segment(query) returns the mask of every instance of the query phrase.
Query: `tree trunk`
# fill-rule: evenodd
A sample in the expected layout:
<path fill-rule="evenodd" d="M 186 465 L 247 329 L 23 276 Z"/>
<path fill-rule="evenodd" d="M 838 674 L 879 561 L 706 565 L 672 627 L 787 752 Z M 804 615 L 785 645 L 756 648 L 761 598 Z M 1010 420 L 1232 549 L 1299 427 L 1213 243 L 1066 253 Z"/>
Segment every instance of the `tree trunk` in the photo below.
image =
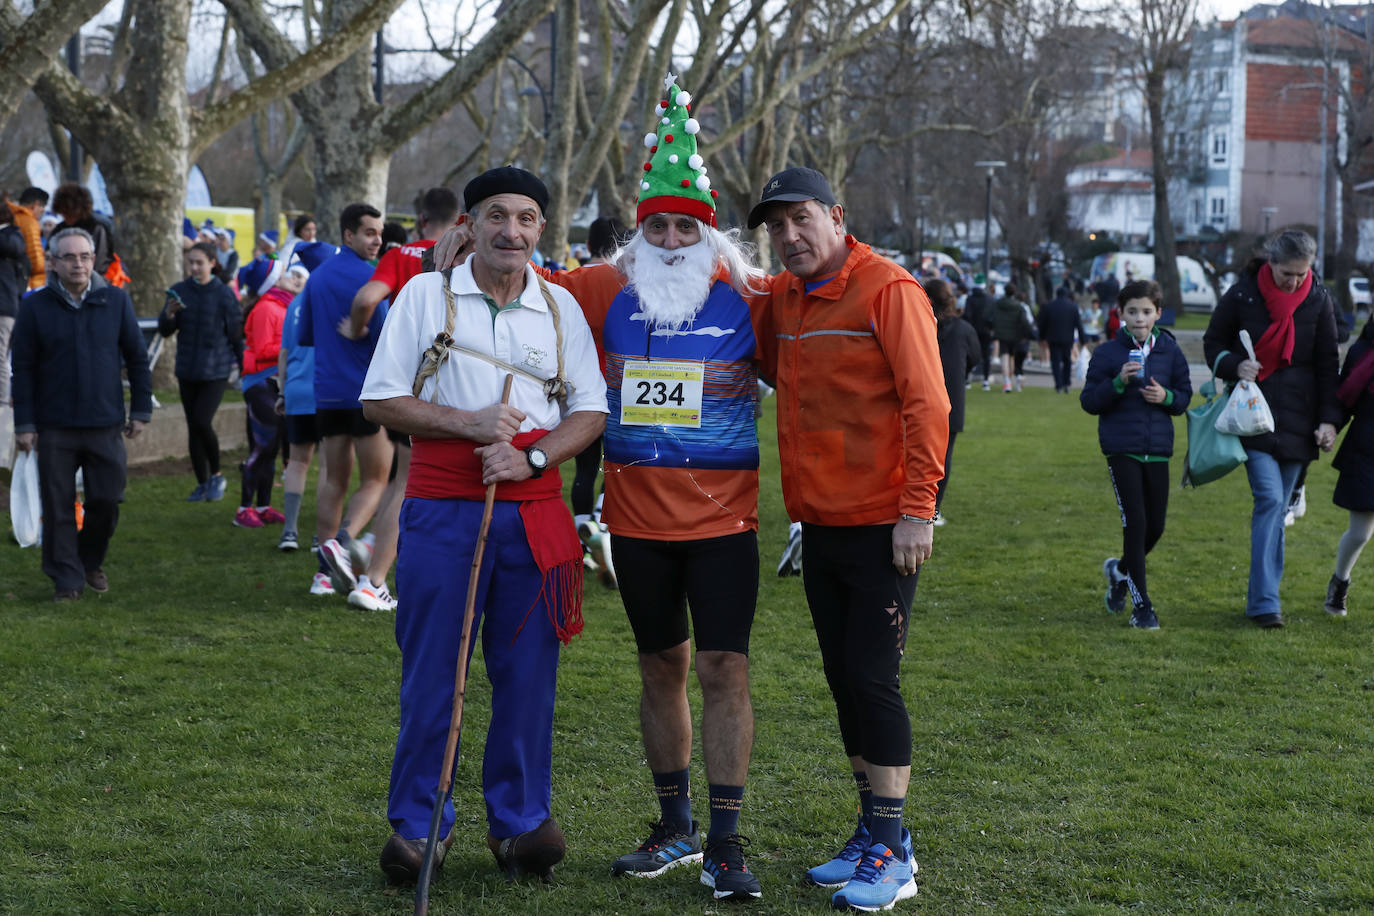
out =
<path fill-rule="evenodd" d="M 1334 297 L 1339 309 L 1347 313 L 1354 313 L 1354 307 L 1350 291 L 1349 281 L 1357 260 L 1359 236 L 1359 222 L 1354 190 L 1353 167 L 1349 166 L 1340 171 L 1338 187 L 1341 198 L 1341 243 L 1333 261 L 1334 275 Z"/>
<path fill-rule="evenodd" d="M 1169 172 L 1165 149 L 1165 140 L 1168 128 L 1163 117 L 1164 81 L 1165 75 L 1162 68 L 1156 67 L 1146 74 L 1146 100 L 1150 118 L 1153 182 L 1154 214 L 1153 220 L 1155 240 L 1154 249 L 1155 279 L 1161 288 L 1163 307 L 1181 309 L 1180 279 L 1177 266 L 1175 234 L 1171 218 L 1168 196 Z"/>
<path fill-rule="evenodd" d="M 564 261 L 568 250 L 568 231 L 572 214 L 581 203 L 583 194 L 578 192 L 594 180 L 595 174 L 580 176 L 574 187 L 570 185 L 570 170 L 576 121 L 574 101 L 578 95 L 577 83 L 580 79 L 580 51 L 578 39 L 580 30 L 579 0 L 559 0 L 556 13 L 557 58 L 554 62 L 554 97 L 551 101 L 551 133 L 543 179 L 550 190 L 549 218 L 539 246 L 546 256 L 560 262 Z"/>
<path fill-rule="evenodd" d="M 344 124 L 336 124 L 314 134 L 316 212 L 320 237 L 336 244 L 343 244 L 338 219 L 344 207 L 353 203 L 369 203 L 385 215 L 390 153 L 370 145 L 366 134 L 351 133 Z"/>

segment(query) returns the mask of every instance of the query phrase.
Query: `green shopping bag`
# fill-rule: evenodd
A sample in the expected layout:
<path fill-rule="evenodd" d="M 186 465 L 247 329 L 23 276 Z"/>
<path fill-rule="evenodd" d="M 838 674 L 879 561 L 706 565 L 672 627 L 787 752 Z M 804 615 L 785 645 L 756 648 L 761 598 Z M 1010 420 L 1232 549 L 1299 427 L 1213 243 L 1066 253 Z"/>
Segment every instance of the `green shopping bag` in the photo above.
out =
<path fill-rule="evenodd" d="M 1220 353 L 1212 366 L 1212 378 L 1201 386 L 1200 392 L 1205 400 L 1202 404 L 1186 411 L 1188 442 L 1181 486 L 1199 486 L 1221 478 L 1248 459 L 1240 437 L 1219 432 L 1215 428 L 1217 417 L 1226 409 L 1227 399 L 1225 392 L 1217 390 L 1216 370 L 1220 360 L 1227 352 Z"/>

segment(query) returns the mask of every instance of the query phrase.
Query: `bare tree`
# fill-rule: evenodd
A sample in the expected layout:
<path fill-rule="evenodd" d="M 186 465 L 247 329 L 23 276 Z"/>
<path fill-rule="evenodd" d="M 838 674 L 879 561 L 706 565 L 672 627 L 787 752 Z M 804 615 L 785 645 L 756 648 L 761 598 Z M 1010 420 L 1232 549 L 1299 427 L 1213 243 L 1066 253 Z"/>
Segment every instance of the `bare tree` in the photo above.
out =
<path fill-rule="evenodd" d="M 315 211 L 322 234 L 330 238 L 337 230 L 336 215 L 351 201 L 366 201 L 385 207 L 388 163 L 393 152 L 475 89 L 519 41 L 534 22 L 553 8 L 555 0 L 513 0 L 483 37 L 459 56 L 445 73 L 399 104 L 385 106 L 373 97 L 369 76 L 370 56 L 364 49 L 351 55 L 341 66 L 316 81 L 292 87 L 292 101 L 308 127 L 313 144 L 316 191 Z M 243 38 L 267 67 L 276 70 L 290 66 L 300 55 L 268 15 L 261 0 L 221 0 L 234 17 Z M 335 0 L 323 9 L 322 31 L 332 40 L 365 5 L 365 0 Z"/>
<path fill-rule="evenodd" d="M 105 6 L 107 0 L 46 0 L 37 4 L 31 14 L 23 17 L 9 0 L 0 4 L 0 128 L 4 125 L 15 112 L 20 102 L 38 78 L 56 58 L 64 43 Z"/>
<path fill-rule="evenodd" d="M 1169 123 L 1166 114 L 1166 93 L 1171 75 L 1187 72 L 1190 49 L 1190 38 L 1195 26 L 1198 0 L 1138 0 L 1134 9 L 1138 44 L 1135 58 L 1138 77 L 1143 88 L 1149 118 L 1153 176 L 1155 281 L 1160 285 L 1166 307 L 1181 308 L 1180 280 L 1177 267 L 1175 232 L 1170 210 L 1169 183 L 1171 175 L 1168 148 Z"/>
<path fill-rule="evenodd" d="M 1374 7 L 1366 6 L 1354 14 L 1359 19 L 1347 19 L 1344 27 L 1338 27 L 1331 20 L 1332 12 L 1324 10 L 1313 26 L 1321 60 L 1310 80 L 1323 86 L 1327 113 L 1322 125 L 1336 125 L 1341 117 L 1345 119 L 1343 142 L 1329 144 L 1330 160 L 1337 175 L 1340 204 L 1339 246 L 1333 259 L 1334 293 L 1343 311 L 1353 312 L 1349 280 L 1357 264 L 1359 241 L 1359 215 L 1355 187 L 1367 174 L 1374 137 L 1374 16 Z"/>
<path fill-rule="evenodd" d="M 190 164 L 220 134 L 262 106 L 315 81 L 334 67 L 388 18 L 402 0 L 374 0 L 356 9 L 354 18 L 310 50 L 203 108 L 192 107 L 187 90 L 187 44 L 192 5 L 184 0 L 128 0 L 134 21 L 127 67 L 112 77 L 113 94 L 105 96 L 85 86 L 58 64 L 50 64 L 33 87 L 52 116 L 66 125 L 101 165 L 120 230 L 122 253 L 136 282 L 132 292 L 140 314 L 155 314 L 162 304 L 162 290 L 180 276 L 180 248 L 176 241 L 184 207 L 186 182 Z"/>

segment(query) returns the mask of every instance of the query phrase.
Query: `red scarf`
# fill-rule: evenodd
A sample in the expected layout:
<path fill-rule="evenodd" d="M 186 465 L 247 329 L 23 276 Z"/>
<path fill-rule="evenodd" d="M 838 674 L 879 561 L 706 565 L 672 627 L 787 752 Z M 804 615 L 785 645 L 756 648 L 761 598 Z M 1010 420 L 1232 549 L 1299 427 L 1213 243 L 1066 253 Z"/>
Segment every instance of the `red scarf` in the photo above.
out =
<path fill-rule="evenodd" d="M 1274 281 L 1270 265 L 1266 263 L 1259 269 L 1257 277 L 1259 289 L 1270 318 L 1269 325 L 1255 346 L 1255 355 L 1261 366 L 1257 378 L 1262 381 L 1275 371 L 1291 365 L 1295 341 L 1294 313 L 1310 292 L 1313 282 L 1313 272 L 1309 269 L 1307 275 L 1296 291 L 1290 293 L 1280 290 Z"/>
<path fill-rule="evenodd" d="M 566 646 L 584 627 L 581 610 L 582 588 L 582 547 L 566 504 L 562 501 L 561 475 L 554 467 L 537 479 L 498 483 L 495 498 L 502 501 L 517 501 L 531 552 L 544 580 L 539 598 L 547 599 L 549 619 L 558 637 Z M 483 500 L 485 495 L 480 459 L 474 454 L 480 443 L 464 440 L 435 440 L 412 437 L 412 456 L 406 491 L 407 498 Z M 511 444 L 520 450 L 538 441 L 548 430 L 538 430 L 516 434 Z"/>

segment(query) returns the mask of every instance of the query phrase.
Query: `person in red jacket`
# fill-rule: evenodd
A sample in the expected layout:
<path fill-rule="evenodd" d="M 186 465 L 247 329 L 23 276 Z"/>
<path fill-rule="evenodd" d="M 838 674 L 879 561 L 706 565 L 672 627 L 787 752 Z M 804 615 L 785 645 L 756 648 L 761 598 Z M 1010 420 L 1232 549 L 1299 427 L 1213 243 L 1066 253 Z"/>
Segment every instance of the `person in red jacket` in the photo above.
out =
<path fill-rule="evenodd" d="M 900 688 L 900 666 L 920 566 L 931 556 L 938 484 L 943 476 L 950 405 L 943 380 L 935 320 L 928 297 L 908 271 L 846 234 L 843 211 L 823 174 L 811 169 L 792 167 L 770 178 L 747 220 L 750 229 L 765 224 L 774 252 L 787 271 L 773 278 L 771 294 L 755 304 L 763 376 L 776 382 L 782 483 L 788 516 L 803 523 L 804 586 L 863 812 L 856 830 L 837 857 L 807 872 L 810 883 L 839 888 L 831 901 L 837 908 L 883 909 L 916 893 L 910 835 L 901 825 L 911 763 L 911 726 Z"/>
<path fill-rule="evenodd" d="M 248 414 L 251 450 L 242 467 L 241 501 L 233 519 L 234 526 L 259 529 L 266 524 L 285 522 L 285 515 L 270 506 L 275 461 L 282 439 L 284 419 L 276 413 L 276 401 L 280 386 L 277 376 L 283 326 L 290 301 L 304 286 L 304 269 L 296 267 L 284 271 L 279 259 L 265 259 L 254 262 L 246 276 L 248 293 L 258 295 L 245 320 L 245 347 L 240 381 Z"/>

